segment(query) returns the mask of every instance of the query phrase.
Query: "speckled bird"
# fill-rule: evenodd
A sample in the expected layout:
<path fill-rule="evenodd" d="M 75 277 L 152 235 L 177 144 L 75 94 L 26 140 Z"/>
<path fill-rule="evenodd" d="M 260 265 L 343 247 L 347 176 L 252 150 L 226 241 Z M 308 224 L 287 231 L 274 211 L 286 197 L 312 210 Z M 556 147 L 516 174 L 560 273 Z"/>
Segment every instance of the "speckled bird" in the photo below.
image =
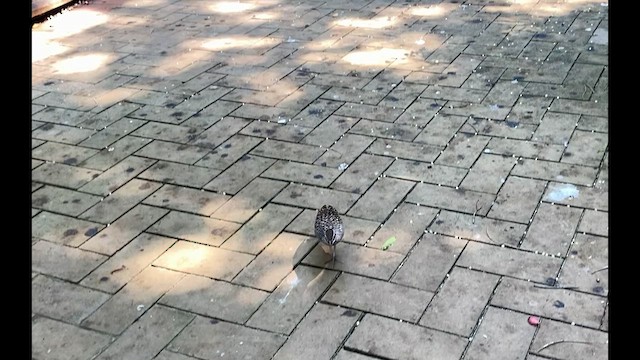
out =
<path fill-rule="evenodd" d="M 319 241 L 331 247 L 332 251 L 332 260 L 335 260 L 335 247 L 338 242 L 342 240 L 344 233 L 344 227 L 343 222 L 335 208 L 330 205 L 323 205 L 317 214 L 315 222 L 315 234 Z"/>

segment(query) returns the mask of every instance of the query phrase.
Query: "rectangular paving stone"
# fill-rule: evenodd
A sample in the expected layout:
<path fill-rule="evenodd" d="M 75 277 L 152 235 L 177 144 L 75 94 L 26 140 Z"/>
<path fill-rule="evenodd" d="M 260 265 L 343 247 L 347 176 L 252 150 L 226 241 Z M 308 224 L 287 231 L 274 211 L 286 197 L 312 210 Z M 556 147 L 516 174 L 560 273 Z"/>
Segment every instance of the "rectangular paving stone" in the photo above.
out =
<path fill-rule="evenodd" d="M 599 117 L 583 115 L 580 118 L 577 129 L 582 130 L 589 131 L 604 132 L 608 132 L 608 127 L 609 121 L 608 117 Z"/>
<path fill-rule="evenodd" d="M 31 356 L 35 358 L 44 358 L 52 360 L 79 360 L 92 358 L 98 354 L 110 344 L 112 336 L 89 330 L 64 322 L 37 316 L 31 322 Z"/>
<path fill-rule="evenodd" d="M 532 140 L 541 142 L 566 145 L 569 141 L 579 119 L 578 115 L 558 113 L 554 112 L 547 112 L 542 119 L 533 135 Z"/>
<path fill-rule="evenodd" d="M 287 120 L 282 119 L 278 122 L 264 121 L 259 120 L 251 122 L 238 133 L 249 136 L 250 136 L 287 141 L 296 143 L 298 142 L 310 133 L 311 129 L 304 127 L 292 125 L 287 123 Z"/>
<path fill-rule="evenodd" d="M 263 141 L 263 139 L 239 134 L 235 134 L 215 149 L 194 164 L 196 165 L 218 170 L 223 170 L 227 168 Z"/>
<path fill-rule="evenodd" d="M 165 293 L 178 281 L 184 276 L 184 274 L 160 268 L 148 266 L 136 276 L 92 314 L 82 322 L 82 326 L 115 335 L 119 335 L 128 327 L 141 316 Z M 139 309 L 141 304 L 143 309 Z"/>
<path fill-rule="evenodd" d="M 41 275 L 34 278 L 31 282 L 31 290 L 32 294 L 31 303 L 32 312 L 69 323 L 78 324 L 86 317 L 94 311 L 109 298 L 108 294 L 46 276 Z"/>
<path fill-rule="evenodd" d="M 443 234 L 459 238 L 479 241 L 497 244 L 507 244 L 517 247 L 527 228 L 526 225 L 494 219 L 485 218 L 456 212 L 442 210 L 428 229 L 439 234 Z"/>
<path fill-rule="evenodd" d="M 493 124 L 496 122 L 488 120 L 507 120 L 510 113 L 511 107 L 502 105 L 482 103 L 469 103 L 463 102 L 447 101 L 445 106 L 444 106 L 439 114 L 446 114 L 464 116 L 468 118 L 471 117 L 475 121 L 479 118 L 490 119 L 485 121 L 486 123 Z M 489 133 L 494 132 L 497 130 L 489 127 L 484 133 Z M 500 128 L 497 129 L 503 132 L 507 132 L 509 130 Z M 515 133 L 521 136 L 522 131 L 513 133 Z"/>
<path fill-rule="evenodd" d="M 71 216 L 77 216 L 95 204 L 100 202 L 100 197 L 76 191 L 47 185 L 32 193 L 32 207 L 53 212 L 60 213 Z"/>
<path fill-rule="evenodd" d="M 331 87 L 327 86 L 309 83 L 305 83 L 277 104 L 277 106 L 290 109 L 301 110 L 307 106 L 315 100 L 323 93 Z M 284 70 L 288 71 L 289 69 Z"/>
<path fill-rule="evenodd" d="M 437 164 L 468 168 L 472 166 L 489 141 L 491 137 L 461 133 L 460 135 L 453 138 L 436 161 Z"/>
<path fill-rule="evenodd" d="M 277 140 L 268 140 L 263 142 L 252 150 L 250 153 L 253 154 L 266 157 L 279 159 L 297 161 L 307 163 L 312 163 L 316 160 L 326 151 L 317 146 L 315 146 L 304 144 L 291 143 Z"/>
<path fill-rule="evenodd" d="M 425 162 L 433 162 L 440 153 L 443 147 L 430 145 L 377 138 L 367 151 L 373 154 L 381 155 Z"/>
<path fill-rule="evenodd" d="M 102 127 L 96 129 L 97 132 L 91 135 L 85 140 L 79 143 L 80 145 L 97 149 L 109 148 L 111 144 L 115 143 L 115 142 L 144 125 L 146 121 L 125 117 L 112 123 L 106 124 Z M 89 125 L 92 127 L 98 127 L 94 125 Z"/>
<path fill-rule="evenodd" d="M 388 91 L 375 91 L 340 87 L 332 87 L 320 96 L 323 99 L 356 103 L 362 103 L 372 105 L 377 105 L 384 97 Z"/>
<path fill-rule="evenodd" d="M 188 240 L 193 242 L 217 246 L 221 244 L 235 232 L 240 226 L 240 224 L 218 219 L 214 219 L 207 217 L 175 211 L 171 211 L 159 221 L 149 228 L 149 232 L 157 233 L 163 235 Z"/>
<path fill-rule="evenodd" d="M 125 285 L 140 272 L 173 245 L 176 241 L 175 239 L 144 233 L 132 240 L 119 251 L 104 262 L 90 274 L 81 281 L 82 285 L 110 293 L 115 293 Z"/>
<path fill-rule="evenodd" d="M 367 104 L 348 102 L 339 108 L 334 114 L 343 117 L 348 117 L 351 119 L 355 119 L 362 118 L 370 120 L 386 122 L 393 122 L 401 115 L 403 110 L 401 106 L 395 106 L 388 104 L 384 104 L 384 99 L 379 106 Z"/>
<path fill-rule="evenodd" d="M 187 275 L 166 294 L 160 299 L 159 303 L 198 314 L 236 323 L 245 323 L 270 293 L 203 277 L 194 275 Z"/>
<path fill-rule="evenodd" d="M 117 121 L 120 120 L 129 114 L 141 107 L 141 105 L 136 103 L 124 101 L 115 104 L 104 110 L 96 114 L 92 114 L 81 123 L 79 125 L 86 128 L 97 130 L 103 129 L 113 124 Z"/>
<path fill-rule="evenodd" d="M 553 181 L 559 181 L 587 186 L 592 185 L 595 180 L 597 172 L 597 167 L 569 164 L 539 160 L 523 159 L 513 169 L 511 175 L 521 176 Z"/>
<path fill-rule="evenodd" d="M 323 300 L 330 303 L 361 310 L 370 313 L 378 314 L 411 322 L 417 322 L 425 308 L 433 296 L 432 292 L 412 288 L 379 280 L 348 274 L 341 274 L 325 294 Z"/>
<path fill-rule="evenodd" d="M 256 178 L 246 186 L 212 214 L 214 218 L 238 222 L 244 222 L 249 219 L 286 186 L 285 182 L 268 179 Z"/>
<path fill-rule="evenodd" d="M 211 181 L 205 185 L 205 189 L 226 193 L 236 194 L 246 185 L 270 167 L 275 161 L 275 160 L 267 158 L 245 154 L 234 164 Z"/>
<path fill-rule="evenodd" d="M 155 160 L 142 158 L 134 156 L 130 156 L 99 175 L 84 185 L 79 189 L 82 191 L 104 196 L 114 191 L 142 172 L 151 165 L 155 163 Z"/>
<path fill-rule="evenodd" d="M 153 121 L 150 121 L 134 131 L 131 134 L 136 136 L 172 142 L 182 143 L 183 144 L 196 137 L 199 132 L 197 129 L 179 125 L 162 123 Z"/>
<path fill-rule="evenodd" d="M 499 121 L 476 118 L 468 120 L 466 124 L 461 129 L 462 132 L 474 134 L 476 133 L 487 136 L 527 140 L 531 138 L 537 126 L 533 124 L 520 123 L 515 119 L 506 118 L 504 121 Z"/>
<path fill-rule="evenodd" d="M 291 124 L 310 128 L 314 128 L 331 115 L 339 108 L 343 105 L 343 102 L 324 99 L 317 99 L 312 102 L 303 110 L 291 119 Z M 315 77 L 312 83 L 319 78 L 325 78 L 329 74 L 322 74 L 324 75 Z"/>
<path fill-rule="evenodd" d="M 548 202 L 565 205 L 575 206 L 590 209 L 607 211 L 609 202 L 608 189 L 606 188 L 595 186 L 596 187 L 576 186 L 571 184 L 551 182 L 550 183 L 543 196 L 542 200 Z"/>
<path fill-rule="evenodd" d="M 348 215 L 375 221 L 384 221 L 387 217 L 398 205 L 406 195 L 411 190 L 415 183 L 410 181 L 384 177 L 377 180 L 371 187 L 349 210 Z"/>
<path fill-rule="evenodd" d="M 494 198 L 494 195 L 458 188 L 458 189 L 449 187 L 423 183 L 418 183 L 407 196 L 405 201 L 433 207 L 463 212 L 463 213 L 474 214 L 482 216 L 486 215 Z"/>
<path fill-rule="evenodd" d="M 136 155 L 149 158 L 169 161 L 192 165 L 197 161 L 202 158 L 205 154 L 209 152 L 209 149 L 199 146 L 188 145 L 173 143 L 159 140 L 155 140 L 143 148 L 136 152 Z"/>
<path fill-rule="evenodd" d="M 591 94 L 587 86 L 574 84 L 568 85 L 560 85 L 556 83 L 548 83 L 551 81 L 556 81 L 548 78 L 544 83 L 536 82 L 529 82 L 523 93 L 523 97 L 527 98 L 534 97 L 543 97 L 550 100 L 548 105 L 544 109 L 543 111 L 551 108 L 550 106 L 552 102 L 558 98 L 571 99 L 587 100 Z"/>
<path fill-rule="evenodd" d="M 511 248 L 492 245 L 476 242 L 469 242 L 465 249 L 458 259 L 457 265 L 471 268 L 497 274 L 544 283 L 549 278 L 554 278 L 558 271 L 562 262 L 561 258 L 521 251 Z"/>
<path fill-rule="evenodd" d="M 608 266 L 609 260 L 608 238 L 598 236 L 583 234 L 576 234 L 575 241 L 559 275 L 558 280 L 563 284 L 570 284 L 577 287 L 582 291 L 598 295 L 608 296 L 609 290 L 609 279 L 607 270 L 597 271 Z"/>
<path fill-rule="evenodd" d="M 499 276 L 458 267 L 454 267 L 450 274 L 446 279 L 442 288 L 435 296 L 420 321 L 420 325 L 456 334 L 465 337 L 469 337 L 473 330 L 498 283 Z"/>
<path fill-rule="evenodd" d="M 152 139 L 141 138 L 132 136 L 125 136 L 111 145 L 107 148 L 102 150 L 93 156 L 81 162 L 79 166 L 85 167 L 102 171 L 105 171 L 131 155 L 144 146 L 150 143 Z"/>
<path fill-rule="evenodd" d="M 607 212 L 589 210 L 585 210 L 583 216 L 577 229 L 578 231 L 596 235 L 605 236 L 609 236 L 609 213 Z"/>
<path fill-rule="evenodd" d="M 553 100 L 553 97 L 537 96 L 522 96 L 511 109 L 509 116 L 512 121 L 516 121 L 520 123 L 539 124 L 545 115 L 549 106 Z M 529 83 L 525 91 L 531 87 L 537 85 Z"/>
<path fill-rule="evenodd" d="M 478 103 L 482 101 L 489 92 L 483 89 L 473 89 L 441 86 L 437 85 L 429 85 L 421 95 L 422 97 L 427 98 L 441 100 L 449 100 L 465 102 Z"/>
<path fill-rule="evenodd" d="M 559 161 L 564 150 L 564 146 L 559 144 L 552 144 L 540 142 L 526 141 L 514 139 L 495 138 L 494 136 L 488 143 L 484 152 L 489 153 L 510 156 L 518 156 L 528 158 L 552 161 Z"/>
<path fill-rule="evenodd" d="M 299 265 L 284 278 L 247 322 L 247 325 L 270 331 L 286 334 L 290 334 L 321 295 L 337 276 L 337 272 L 330 270 Z"/>
<path fill-rule="evenodd" d="M 279 235 L 248 265 L 233 279 L 233 282 L 239 284 L 272 292 L 285 276 L 290 273 L 293 269 L 302 259 L 312 247 L 316 245 L 317 239 L 311 237 L 288 233 L 283 232 Z"/>
<path fill-rule="evenodd" d="M 447 145 L 454 135 L 466 121 L 468 117 L 459 115 L 453 115 L 442 113 L 438 113 L 422 130 L 415 138 L 413 142 L 441 146 Z"/>
<path fill-rule="evenodd" d="M 288 339 L 284 336 L 250 328 L 214 319 L 198 316 L 166 347 L 169 350 L 207 360 L 218 359 L 224 356 L 241 359 L 266 358 L 271 358 L 281 345 Z"/>
<path fill-rule="evenodd" d="M 531 326 L 518 326 L 526 323 L 528 315 L 504 309 L 489 307 L 470 345 L 466 356 L 470 359 L 494 359 L 496 354 L 500 354 L 505 357 L 515 359 L 525 359 L 531 342 L 536 331 L 535 327 Z"/>
<path fill-rule="evenodd" d="M 504 182 L 515 164 L 515 160 L 511 157 L 499 156 L 483 153 L 473 165 L 461 185 L 465 189 L 496 194 Z"/>
<path fill-rule="evenodd" d="M 403 254 L 407 254 L 413 246 L 420 238 L 437 213 L 436 209 L 417 206 L 413 204 L 401 203 L 393 212 L 389 218 L 367 243 L 368 247 L 380 249 L 391 252 Z M 383 249 L 383 245 L 394 236 L 395 242 L 386 249 Z"/>
<path fill-rule="evenodd" d="M 529 351 L 534 354 L 539 354 L 545 358 L 549 357 L 573 360 L 584 359 L 584 360 L 607 359 L 609 358 L 608 344 L 609 340 L 609 333 L 582 327 L 575 326 L 557 321 L 549 320 L 543 320 L 532 344 Z M 575 341 L 587 342 L 585 343 L 576 343 L 566 342 L 553 346 L 549 346 L 542 349 L 545 345 L 559 340 L 564 339 Z"/>
<path fill-rule="evenodd" d="M 71 145 L 54 142 L 49 141 L 39 146 L 31 151 L 32 158 L 47 161 L 57 162 L 69 165 L 78 165 L 83 166 L 82 162 L 99 152 L 97 150 L 75 145 Z M 90 168 L 90 166 L 85 166 Z"/>
<path fill-rule="evenodd" d="M 421 238 L 402 266 L 392 278 L 392 282 L 428 291 L 435 292 L 438 288 L 467 243 L 465 240 L 440 235 L 424 234 Z"/>
<path fill-rule="evenodd" d="M 604 117 L 608 116 L 608 104 L 603 101 L 598 102 L 592 101 L 585 101 L 570 99 L 562 99 L 555 99 L 551 105 L 550 111 L 574 114 L 578 114 Z"/>
<path fill-rule="evenodd" d="M 316 304 L 290 336 L 289 341 L 285 342 L 275 355 L 273 359 L 298 359 L 299 357 L 308 358 L 328 358 L 332 356 L 353 327 L 360 314 L 359 312 L 352 310 L 346 310 L 338 307 L 322 304 Z"/>
<path fill-rule="evenodd" d="M 566 163 L 570 163 L 598 167 L 604 156 L 605 151 L 608 145 L 608 134 L 604 133 L 594 133 L 585 131 L 575 130 L 563 155 L 561 162 Z"/>
<path fill-rule="evenodd" d="M 211 246 L 193 243 L 188 241 L 179 241 L 152 262 L 154 266 L 159 266 L 178 271 L 220 279 L 229 281 L 237 275 L 242 269 L 254 259 L 254 256 Z"/>
<path fill-rule="evenodd" d="M 158 161 L 137 176 L 139 178 L 172 184 L 175 185 L 201 188 L 213 178 L 218 175 L 221 171 L 203 167 L 163 161 Z"/>
<path fill-rule="evenodd" d="M 58 124 L 48 123 L 32 131 L 31 136 L 33 138 L 48 141 L 55 141 L 61 143 L 75 145 L 79 143 L 90 136 L 93 132 L 92 130 Z"/>
<path fill-rule="evenodd" d="M 337 168 L 342 164 L 351 164 L 375 139 L 371 137 L 347 133 L 339 139 L 337 143 L 332 146 L 319 157 L 313 164 L 335 168 Z"/>
<path fill-rule="evenodd" d="M 548 253 L 558 256 L 564 256 L 568 250 L 583 210 L 575 208 L 568 208 L 565 206 L 553 205 L 546 203 L 541 203 L 538 209 L 529 228 L 521 247 L 523 249 Z"/>
<path fill-rule="evenodd" d="M 164 207 L 169 209 L 188 212 L 208 216 L 225 203 L 231 196 L 224 195 L 206 191 L 199 190 L 167 184 L 165 184 L 159 189 L 143 201 L 144 204 L 160 207 Z"/>
<path fill-rule="evenodd" d="M 183 101 L 185 95 L 171 94 L 171 98 L 166 97 L 149 101 L 145 99 L 136 98 L 136 101 L 141 102 L 149 102 L 127 116 L 129 117 L 146 121 L 150 121 L 174 124 L 179 124 L 186 120 L 189 117 L 195 114 L 198 110 L 179 111 L 171 107 Z M 146 93 L 143 89 L 140 93 Z"/>
<path fill-rule="evenodd" d="M 230 114 L 234 116 L 247 119 L 256 120 L 278 122 L 278 120 L 290 120 L 296 113 L 294 110 L 270 106 L 258 105 L 249 103 L 240 106 Z"/>
<path fill-rule="evenodd" d="M 398 321 L 373 314 L 366 314 L 344 345 L 346 349 L 351 349 L 378 357 L 410 359 L 429 359 L 456 360 L 460 358 L 468 342 L 465 338 L 407 323 L 403 323 Z"/>
<path fill-rule="evenodd" d="M 36 113 L 32 115 L 32 120 L 37 120 L 45 122 L 68 125 L 75 126 L 91 117 L 91 113 L 86 112 L 73 109 L 62 108 L 50 106 L 46 106 L 43 110 Z"/>
<path fill-rule="evenodd" d="M 133 179 L 114 192 L 108 197 L 98 203 L 90 209 L 82 213 L 80 217 L 87 220 L 105 223 L 110 223 L 114 221 L 132 208 L 138 203 L 162 186 L 158 183 L 144 180 Z"/>
<path fill-rule="evenodd" d="M 258 254 L 299 214 L 301 210 L 297 208 L 290 207 L 273 204 L 269 204 L 246 223 L 232 236 L 222 244 L 222 248 L 231 250 L 240 251 L 244 253 Z"/>
<path fill-rule="evenodd" d="M 166 210 L 156 208 L 141 204 L 139 204 L 106 228 L 105 228 L 96 236 L 92 238 L 81 246 L 82 249 L 88 250 L 108 255 L 112 255 L 124 246 L 158 220 L 169 212 Z"/>
<path fill-rule="evenodd" d="M 380 176 L 393 160 L 389 158 L 385 157 L 366 154 L 361 154 L 354 162 L 350 164 L 348 168 L 342 172 L 338 179 L 331 184 L 331 188 L 338 190 L 361 194 L 365 192 L 376 179 Z"/>
<path fill-rule="evenodd" d="M 412 141 L 420 132 L 419 128 L 408 124 L 390 123 L 379 121 L 373 121 L 365 119 L 361 119 L 358 123 L 353 126 L 349 131 L 351 133 L 375 137 L 407 141 Z"/>
<path fill-rule="evenodd" d="M 606 305 L 603 297 L 570 290 L 537 288 L 534 283 L 516 279 L 504 278 L 498 286 L 491 301 L 491 305 L 552 319 L 570 323 L 574 322 L 578 325 L 595 328 L 599 327 Z M 556 301 L 562 302 L 564 307 L 553 306 Z M 547 320 L 543 319 L 542 324 Z"/>
<path fill-rule="evenodd" d="M 467 174 L 467 170 L 455 167 L 438 165 L 417 161 L 402 160 L 398 159 L 389 167 L 385 174 L 391 177 L 415 181 L 425 182 L 433 184 L 440 184 L 454 187 L 460 185 L 461 181 Z"/>
<path fill-rule="evenodd" d="M 335 264 L 331 259 L 331 254 L 329 250 L 325 251 L 319 243 L 303 260 L 303 264 L 317 266 L 340 271 L 362 275 L 384 280 L 388 280 L 404 258 L 404 255 L 399 254 L 347 243 L 341 242 L 336 245 L 336 253 Z"/>
<path fill-rule="evenodd" d="M 358 122 L 358 119 L 349 117 L 336 115 L 335 114 L 330 116 L 309 133 L 302 139 L 301 143 L 325 147 L 329 147 L 335 143 L 349 130 Z"/>
<path fill-rule="evenodd" d="M 528 223 L 531 219 L 546 185 L 546 181 L 525 178 L 514 176 L 509 176 L 503 186 L 500 190 L 488 214 L 489 217 L 510 221 L 524 223 Z M 517 164 L 511 175 L 519 175 L 515 170 L 518 166 Z"/>
<path fill-rule="evenodd" d="M 429 123 L 442 107 L 445 103 L 443 101 L 439 101 L 417 97 L 405 110 L 401 115 L 396 117 L 394 122 L 399 123 L 403 123 L 421 127 L 423 127 Z M 408 81 L 409 75 L 404 81 Z"/>
<path fill-rule="evenodd" d="M 344 214 L 356 201 L 360 195 L 341 191 L 293 183 L 286 186 L 272 201 L 276 203 L 314 209 L 319 209 L 326 204 L 331 204 L 339 213 Z"/>
<path fill-rule="evenodd" d="M 341 174 L 341 170 L 308 164 L 279 160 L 260 175 L 269 178 L 326 187 L 329 185 Z"/>
<path fill-rule="evenodd" d="M 511 81 L 499 81 L 494 84 L 489 92 L 486 96 L 482 101 L 486 104 L 491 105 L 505 106 L 506 107 L 513 106 L 518 99 L 520 94 L 522 93 L 526 85 L 519 82 L 514 83 Z"/>
<path fill-rule="evenodd" d="M 178 310 L 157 305 L 153 305 L 155 306 L 142 316 L 135 326 L 131 326 L 106 349 L 96 360 L 119 359 L 125 360 L 132 359 L 151 359 L 159 352 L 177 335 L 193 320 L 194 315 Z"/>
<path fill-rule="evenodd" d="M 85 276 L 95 268 L 99 266 L 106 258 L 105 256 L 91 252 L 46 241 L 39 241 L 32 246 L 31 257 L 31 265 L 32 271 L 36 271 L 43 274 L 51 275 L 56 277 L 74 282 L 78 282 Z"/>
<path fill-rule="evenodd" d="M 39 238 L 63 245 L 78 247 L 83 243 L 101 230 L 104 226 L 100 224 L 44 211 L 39 213 L 32 218 L 31 223 L 31 233 L 33 237 Z"/>

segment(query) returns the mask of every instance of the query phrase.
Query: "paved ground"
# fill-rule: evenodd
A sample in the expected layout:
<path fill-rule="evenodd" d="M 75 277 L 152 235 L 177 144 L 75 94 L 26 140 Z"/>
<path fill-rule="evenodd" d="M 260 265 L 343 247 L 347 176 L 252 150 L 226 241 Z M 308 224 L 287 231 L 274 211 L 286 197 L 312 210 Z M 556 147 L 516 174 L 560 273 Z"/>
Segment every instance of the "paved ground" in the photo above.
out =
<path fill-rule="evenodd" d="M 82 4 L 33 26 L 32 99 L 32 358 L 37 359 L 154 359 L 165 360 L 226 359 L 608 359 L 608 6 L 600 1 L 304 1 L 262 0 L 250 1 L 102 0 Z M 334 265 L 312 236 L 315 211 L 324 204 L 333 204 L 343 216 L 347 231 Z"/>

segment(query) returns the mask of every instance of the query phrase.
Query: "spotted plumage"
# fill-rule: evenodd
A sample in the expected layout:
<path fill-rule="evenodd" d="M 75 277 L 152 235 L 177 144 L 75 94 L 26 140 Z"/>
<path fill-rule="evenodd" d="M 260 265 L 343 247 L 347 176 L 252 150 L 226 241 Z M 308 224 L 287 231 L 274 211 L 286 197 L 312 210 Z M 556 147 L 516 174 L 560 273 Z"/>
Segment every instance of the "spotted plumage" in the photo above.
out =
<path fill-rule="evenodd" d="M 318 211 L 315 222 L 315 234 L 319 241 L 331 247 L 332 251 L 332 259 L 335 259 L 335 245 L 342 240 L 344 233 L 344 227 L 343 222 L 338 213 L 337 210 L 330 205 L 323 205 L 321 209 Z"/>

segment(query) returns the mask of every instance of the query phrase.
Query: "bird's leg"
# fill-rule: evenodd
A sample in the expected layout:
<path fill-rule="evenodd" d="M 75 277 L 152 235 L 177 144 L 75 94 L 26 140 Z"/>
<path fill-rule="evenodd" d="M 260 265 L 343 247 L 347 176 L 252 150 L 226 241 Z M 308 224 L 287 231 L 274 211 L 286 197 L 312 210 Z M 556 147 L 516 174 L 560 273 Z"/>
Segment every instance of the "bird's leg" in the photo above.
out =
<path fill-rule="evenodd" d="M 336 245 L 335 244 L 331 247 L 332 251 L 332 267 L 336 266 L 335 265 L 335 249 Z"/>

